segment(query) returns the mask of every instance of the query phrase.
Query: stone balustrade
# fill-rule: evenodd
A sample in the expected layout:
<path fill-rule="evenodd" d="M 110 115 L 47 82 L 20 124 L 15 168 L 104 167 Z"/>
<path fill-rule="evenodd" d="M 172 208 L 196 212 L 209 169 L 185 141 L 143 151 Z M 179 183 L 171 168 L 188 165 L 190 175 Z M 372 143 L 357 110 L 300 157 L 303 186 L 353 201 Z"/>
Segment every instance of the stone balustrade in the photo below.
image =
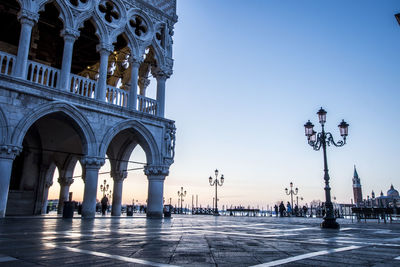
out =
<path fill-rule="evenodd" d="M 145 97 L 141 95 L 138 95 L 137 108 L 138 111 L 154 115 L 157 115 L 157 101 L 153 99 Z"/>
<path fill-rule="evenodd" d="M 51 87 L 56 88 L 57 84 L 57 79 L 59 79 L 60 75 L 60 70 L 57 69 L 46 65 L 29 60 L 28 59 L 27 74 L 27 80 L 28 80 L 32 82 L 44 85 Z"/>
<path fill-rule="evenodd" d="M 57 88 L 57 83 L 60 78 L 60 70 L 34 61 L 28 60 L 27 71 L 27 80 L 31 82 L 47 86 L 53 88 Z M 71 79 L 69 92 L 75 94 L 85 97 L 94 99 L 96 96 L 95 92 L 98 87 L 98 82 L 94 80 L 70 73 L 70 78 Z M 113 86 L 107 85 L 106 90 L 106 103 L 107 103 L 127 108 L 128 104 L 129 92 L 127 91 Z M 157 100 L 140 95 L 137 95 L 137 103 L 136 110 L 145 113 L 157 116 L 157 111 L 158 105 Z M 16 56 L 0 51 L 0 74 L 11 76 L 12 75 L 16 60 Z"/>
<path fill-rule="evenodd" d="M 2 74 L 11 75 L 12 73 L 12 69 L 15 64 L 16 60 L 16 56 L 5 53 L 0 51 L 0 73 Z"/>
<path fill-rule="evenodd" d="M 85 97 L 91 98 L 95 98 L 95 93 L 94 93 L 97 87 L 97 82 L 93 80 L 80 76 L 79 75 L 71 74 L 70 92 L 76 94 L 78 94 Z"/>
<path fill-rule="evenodd" d="M 124 107 L 127 107 L 129 92 L 126 91 L 122 89 L 111 86 L 108 85 L 106 89 L 106 98 L 107 102 L 112 104 Z"/>

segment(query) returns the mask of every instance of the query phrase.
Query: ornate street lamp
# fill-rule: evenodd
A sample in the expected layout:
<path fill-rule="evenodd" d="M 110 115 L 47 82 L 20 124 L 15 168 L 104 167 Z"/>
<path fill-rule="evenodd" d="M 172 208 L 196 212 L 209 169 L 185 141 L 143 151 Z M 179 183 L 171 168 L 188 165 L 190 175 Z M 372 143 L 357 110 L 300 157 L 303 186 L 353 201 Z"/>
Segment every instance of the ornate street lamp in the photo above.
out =
<path fill-rule="evenodd" d="M 182 205 L 183 201 L 183 197 L 187 196 L 186 195 L 186 191 L 187 190 L 183 191 L 183 187 L 181 187 L 181 191 L 178 191 L 178 197 L 180 197 L 181 211 L 180 213 L 182 214 L 184 212 L 182 212 L 183 210 Z M 178 202 L 178 206 L 179 208 L 179 204 Z M 179 201 L 179 198 L 178 199 Z"/>
<path fill-rule="evenodd" d="M 218 186 L 222 186 L 224 182 L 224 177 L 222 174 L 220 180 L 218 180 L 218 174 L 219 172 L 216 168 L 215 173 L 215 181 L 210 175 L 209 180 L 209 182 L 211 186 L 215 186 L 215 205 L 214 214 L 215 216 L 219 215 L 218 209 L 218 205 L 217 188 Z"/>
<path fill-rule="evenodd" d="M 293 184 L 294 183 L 290 182 L 290 190 L 287 189 L 289 188 L 285 188 L 285 190 L 286 194 L 291 196 L 291 202 L 292 214 L 294 214 L 293 199 L 293 195 L 297 195 L 298 193 L 298 188 L 296 187 L 294 192 L 293 188 Z"/>
<path fill-rule="evenodd" d="M 103 194 L 103 198 L 105 196 L 109 188 L 109 183 L 108 185 L 106 180 L 104 180 L 103 184 L 100 185 L 100 190 Z"/>
<path fill-rule="evenodd" d="M 314 125 L 309 121 L 304 125 L 305 129 L 305 134 L 308 140 L 308 144 L 313 147 L 314 150 L 318 151 L 322 147 L 323 151 L 324 165 L 325 195 L 326 199 L 325 203 L 326 213 L 324 220 L 321 224 L 321 228 L 330 228 L 337 229 L 341 226 L 336 222 L 336 219 L 334 215 L 333 206 L 331 199 L 329 181 L 330 178 L 328 172 L 327 156 L 326 151 L 326 145 L 330 146 L 331 144 L 337 147 L 340 147 L 346 144 L 346 138 L 348 134 L 348 125 L 344 120 L 338 125 L 343 141 L 342 140 L 335 142 L 331 133 L 329 132 L 325 132 L 324 125 L 326 121 L 326 116 L 327 112 L 321 107 L 321 108 L 317 113 L 320 123 L 322 127 L 322 131 L 318 133 L 313 130 Z"/>

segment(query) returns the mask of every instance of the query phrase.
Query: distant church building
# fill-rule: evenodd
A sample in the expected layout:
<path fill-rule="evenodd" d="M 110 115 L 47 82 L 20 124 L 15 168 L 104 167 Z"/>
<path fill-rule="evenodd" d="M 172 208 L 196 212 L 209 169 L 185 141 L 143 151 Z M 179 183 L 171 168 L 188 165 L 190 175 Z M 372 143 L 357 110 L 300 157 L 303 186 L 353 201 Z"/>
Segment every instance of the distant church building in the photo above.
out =
<path fill-rule="evenodd" d="M 361 204 L 363 201 L 362 194 L 362 190 L 361 186 L 360 179 L 357 172 L 355 165 L 354 168 L 354 172 L 352 182 L 353 180 L 353 188 L 354 202 L 357 206 Z"/>
<path fill-rule="evenodd" d="M 127 175 L 129 158 L 136 146 L 140 146 L 146 154 L 145 174 L 148 181 L 147 217 L 162 217 L 164 181 L 174 160 L 175 136 L 175 122 L 165 118 L 166 81 L 172 74 L 173 65 L 172 52 L 172 40 L 174 25 L 177 21 L 175 0 L 0 0 L 0 218 L 6 215 L 34 215 L 46 212 L 49 187 L 57 181 L 60 185 L 60 206 L 68 197 L 69 187 L 74 182 L 73 173 L 76 165 L 81 164 L 84 184 L 82 216 L 88 218 L 95 217 L 99 169 L 109 159 L 113 181 L 112 215 L 120 216 L 123 183 Z M 52 181 L 57 167 L 59 175 L 58 180 Z M 149 95 L 150 80 L 155 93 Z"/>
<path fill-rule="evenodd" d="M 386 197 L 381 190 L 380 196 L 375 199 L 374 195 L 372 198 L 373 199 L 374 199 L 376 205 L 388 207 L 386 206 L 399 206 L 400 204 L 400 198 L 398 190 L 396 190 L 392 184 L 388 191 Z"/>

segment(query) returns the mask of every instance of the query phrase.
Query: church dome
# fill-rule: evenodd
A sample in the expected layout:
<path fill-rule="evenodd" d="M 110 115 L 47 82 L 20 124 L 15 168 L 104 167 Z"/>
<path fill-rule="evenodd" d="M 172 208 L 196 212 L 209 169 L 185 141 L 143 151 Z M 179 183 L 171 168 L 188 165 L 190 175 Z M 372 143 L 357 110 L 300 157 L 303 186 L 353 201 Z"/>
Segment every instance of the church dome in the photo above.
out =
<path fill-rule="evenodd" d="M 399 197 L 399 192 L 395 189 L 394 188 L 392 184 L 390 188 L 387 192 L 387 196 L 390 197 Z"/>

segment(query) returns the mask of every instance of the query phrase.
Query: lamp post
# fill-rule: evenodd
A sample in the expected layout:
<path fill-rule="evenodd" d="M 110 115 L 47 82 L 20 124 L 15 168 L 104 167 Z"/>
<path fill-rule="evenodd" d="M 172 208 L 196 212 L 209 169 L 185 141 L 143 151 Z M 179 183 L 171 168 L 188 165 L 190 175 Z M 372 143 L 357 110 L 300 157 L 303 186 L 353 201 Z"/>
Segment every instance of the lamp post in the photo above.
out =
<path fill-rule="evenodd" d="M 293 195 L 297 195 L 298 193 L 298 188 L 296 187 L 294 191 L 293 188 L 293 184 L 294 183 L 290 182 L 290 190 L 287 189 L 289 188 L 285 188 L 285 190 L 286 194 L 291 196 L 291 202 L 292 214 L 294 213 L 293 200 Z"/>
<path fill-rule="evenodd" d="M 103 194 L 103 198 L 105 196 L 107 191 L 108 191 L 109 187 L 109 183 L 108 185 L 106 180 L 104 180 L 103 184 L 100 185 L 100 190 Z"/>
<path fill-rule="evenodd" d="M 297 207 L 298 206 L 299 206 L 298 202 L 299 198 L 299 196 L 296 196 Z M 301 202 L 303 199 L 303 197 L 300 197 Z"/>
<path fill-rule="evenodd" d="M 342 140 L 335 142 L 331 133 L 329 132 L 325 132 L 324 125 L 326 121 L 326 116 L 327 112 L 321 107 L 321 109 L 317 113 L 322 129 L 322 131 L 318 133 L 313 130 L 314 125 L 309 121 L 304 125 L 305 129 L 305 134 L 308 140 L 308 144 L 313 147 L 314 150 L 318 151 L 322 146 L 323 152 L 324 165 L 325 195 L 326 199 L 325 203 L 326 213 L 324 220 L 321 224 L 321 228 L 330 228 L 337 229 L 341 226 L 336 222 L 336 219 L 334 215 L 333 206 L 331 199 L 329 182 L 330 176 L 329 178 L 327 159 L 326 148 L 327 144 L 329 147 L 331 144 L 337 147 L 340 147 L 346 144 L 346 138 L 348 134 L 348 125 L 344 120 L 338 125 L 340 132 L 340 134 L 343 138 L 343 142 Z"/>
<path fill-rule="evenodd" d="M 209 182 L 211 186 L 215 186 L 215 207 L 214 214 L 215 216 L 219 215 L 218 210 L 218 205 L 217 188 L 218 186 L 222 186 L 224 182 L 224 177 L 222 174 L 220 180 L 218 180 L 218 174 L 219 172 L 216 168 L 215 173 L 215 181 L 210 175 L 209 180 Z"/>
<path fill-rule="evenodd" d="M 182 215 L 183 211 L 182 213 L 183 209 L 182 207 L 183 203 L 183 197 L 187 196 L 186 195 L 186 191 L 187 190 L 183 191 L 183 187 L 181 187 L 181 191 L 178 191 L 178 197 L 180 197 L 181 210 L 180 212 Z M 179 202 L 179 198 L 178 201 Z M 179 203 L 178 204 L 179 207 Z"/>

